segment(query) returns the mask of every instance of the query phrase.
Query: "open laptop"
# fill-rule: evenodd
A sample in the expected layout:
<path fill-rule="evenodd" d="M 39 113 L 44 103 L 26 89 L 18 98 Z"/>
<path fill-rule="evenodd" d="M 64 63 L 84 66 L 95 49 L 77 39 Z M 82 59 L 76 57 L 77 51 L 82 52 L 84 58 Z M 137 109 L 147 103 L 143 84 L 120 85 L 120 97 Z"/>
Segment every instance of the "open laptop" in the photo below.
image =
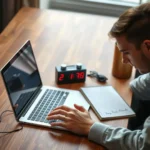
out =
<path fill-rule="evenodd" d="M 46 120 L 46 117 L 49 112 L 55 108 L 61 105 L 65 105 L 70 107 L 74 107 L 74 103 L 81 105 L 87 110 L 89 109 L 89 105 L 80 92 L 75 90 L 71 90 L 46 86 L 42 85 L 42 83 L 40 75 L 34 55 L 30 41 L 27 41 L 19 50 L 7 64 L 2 68 L 1 72 L 6 89 L 7 92 L 9 97 L 10 102 L 14 112 L 15 117 L 18 122 L 20 122 L 37 125 L 48 127 L 50 127 L 50 122 L 55 121 L 57 120 L 49 120 L 51 121 Z"/>

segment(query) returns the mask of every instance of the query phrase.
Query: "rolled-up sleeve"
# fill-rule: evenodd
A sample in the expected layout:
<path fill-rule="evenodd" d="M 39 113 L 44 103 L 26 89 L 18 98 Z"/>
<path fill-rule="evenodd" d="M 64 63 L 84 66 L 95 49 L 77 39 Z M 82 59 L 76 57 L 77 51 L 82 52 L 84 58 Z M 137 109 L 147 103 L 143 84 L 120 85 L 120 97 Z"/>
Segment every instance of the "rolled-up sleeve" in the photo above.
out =
<path fill-rule="evenodd" d="M 132 131 L 128 129 L 124 128 L 116 127 L 109 126 L 102 123 L 95 123 L 91 128 L 88 136 L 89 140 L 93 141 L 104 146 L 110 150 L 150 150 L 150 116 L 146 121 L 144 125 L 144 129 L 142 130 L 138 130 Z"/>

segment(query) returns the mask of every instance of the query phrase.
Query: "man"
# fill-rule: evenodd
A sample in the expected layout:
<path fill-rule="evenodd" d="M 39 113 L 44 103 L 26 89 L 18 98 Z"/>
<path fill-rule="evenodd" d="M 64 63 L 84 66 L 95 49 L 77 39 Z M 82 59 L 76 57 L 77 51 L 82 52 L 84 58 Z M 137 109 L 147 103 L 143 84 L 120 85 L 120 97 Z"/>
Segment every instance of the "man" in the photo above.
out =
<path fill-rule="evenodd" d="M 149 95 L 150 89 L 150 3 L 145 3 L 136 8 L 132 8 L 128 10 L 120 16 L 118 20 L 113 26 L 109 33 L 109 36 L 116 39 L 117 45 L 119 49 L 122 54 L 123 63 L 128 63 L 136 68 L 139 72 L 143 74 L 143 75 L 131 82 L 131 89 L 134 91 L 132 92 L 145 100 L 150 100 L 150 93 Z M 77 134 L 84 135 L 88 136 L 89 140 L 91 140 L 106 147 L 110 150 L 150 150 L 150 115 L 146 120 L 144 124 L 144 128 L 141 130 L 136 130 L 132 131 L 128 129 L 124 128 L 116 127 L 109 126 L 102 123 L 93 121 L 90 116 L 88 112 L 81 106 L 74 104 L 75 109 L 70 108 L 65 106 L 61 106 L 55 109 L 49 114 L 47 118 L 48 120 L 53 119 L 59 119 L 63 122 L 55 122 L 50 124 L 53 126 L 60 126 L 66 128 L 71 131 Z"/>

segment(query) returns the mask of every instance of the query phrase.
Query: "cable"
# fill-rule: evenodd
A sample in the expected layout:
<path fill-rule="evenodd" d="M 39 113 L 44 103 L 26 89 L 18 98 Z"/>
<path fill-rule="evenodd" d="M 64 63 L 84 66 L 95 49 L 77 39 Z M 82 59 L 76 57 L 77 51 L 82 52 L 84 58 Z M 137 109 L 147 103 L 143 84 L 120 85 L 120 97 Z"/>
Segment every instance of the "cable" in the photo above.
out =
<path fill-rule="evenodd" d="M 106 82 L 107 79 L 108 81 L 108 78 L 107 77 L 103 75 L 98 73 L 99 72 L 94 71 L 90 71 L 89 75 L 88 73 L 87 76 L 92 77 L 96 77 L 98 81 L 102 82 Z"/>
<path fill-rule="evenodd" d="M 2 112 L 0 116 L 0 123 L 2 120 L 2 115 L 6 112 L 8 112 L 6 111 L 12 112 L 12 110 L 6 110 Z"/>
<path fill-rule="evenodd" d="M 23 125 L 21 123 L 21 127 L 18 129 L 17 129 L 10 131 L 3 131 L 1 132 L 0 130 L 0 133 L 7 133 L 5 134 L 10 133 L 17 132 L 23 129 Z M 11 110 L 7 110 L 3 111 L 0 115 L 0 124 L 2 121 L 2 115 L 7 112 L 14 112 Z"/>

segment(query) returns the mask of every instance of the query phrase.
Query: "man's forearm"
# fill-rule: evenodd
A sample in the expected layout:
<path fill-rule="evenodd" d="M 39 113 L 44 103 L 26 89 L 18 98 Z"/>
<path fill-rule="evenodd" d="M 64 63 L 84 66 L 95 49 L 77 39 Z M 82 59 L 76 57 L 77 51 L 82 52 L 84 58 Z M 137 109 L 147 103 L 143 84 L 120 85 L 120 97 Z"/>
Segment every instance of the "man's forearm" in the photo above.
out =
<path fill-rule="evenodd" d="M 110 150 L 149 150 L 150 148 L 150 139 L 147 137 L 150 137 L 150 119 L 149 117 L 145 123 L 146 124 L 144 129 L 142 130 L 138 130 L 132 131 L 128 129 L 124 128 L 118 128 L 120 127 L 115 128 L 101 123 L 95 123 L 91 128 L 88 136 L 89 140 L 91 140 L 106 147 Z"/>

